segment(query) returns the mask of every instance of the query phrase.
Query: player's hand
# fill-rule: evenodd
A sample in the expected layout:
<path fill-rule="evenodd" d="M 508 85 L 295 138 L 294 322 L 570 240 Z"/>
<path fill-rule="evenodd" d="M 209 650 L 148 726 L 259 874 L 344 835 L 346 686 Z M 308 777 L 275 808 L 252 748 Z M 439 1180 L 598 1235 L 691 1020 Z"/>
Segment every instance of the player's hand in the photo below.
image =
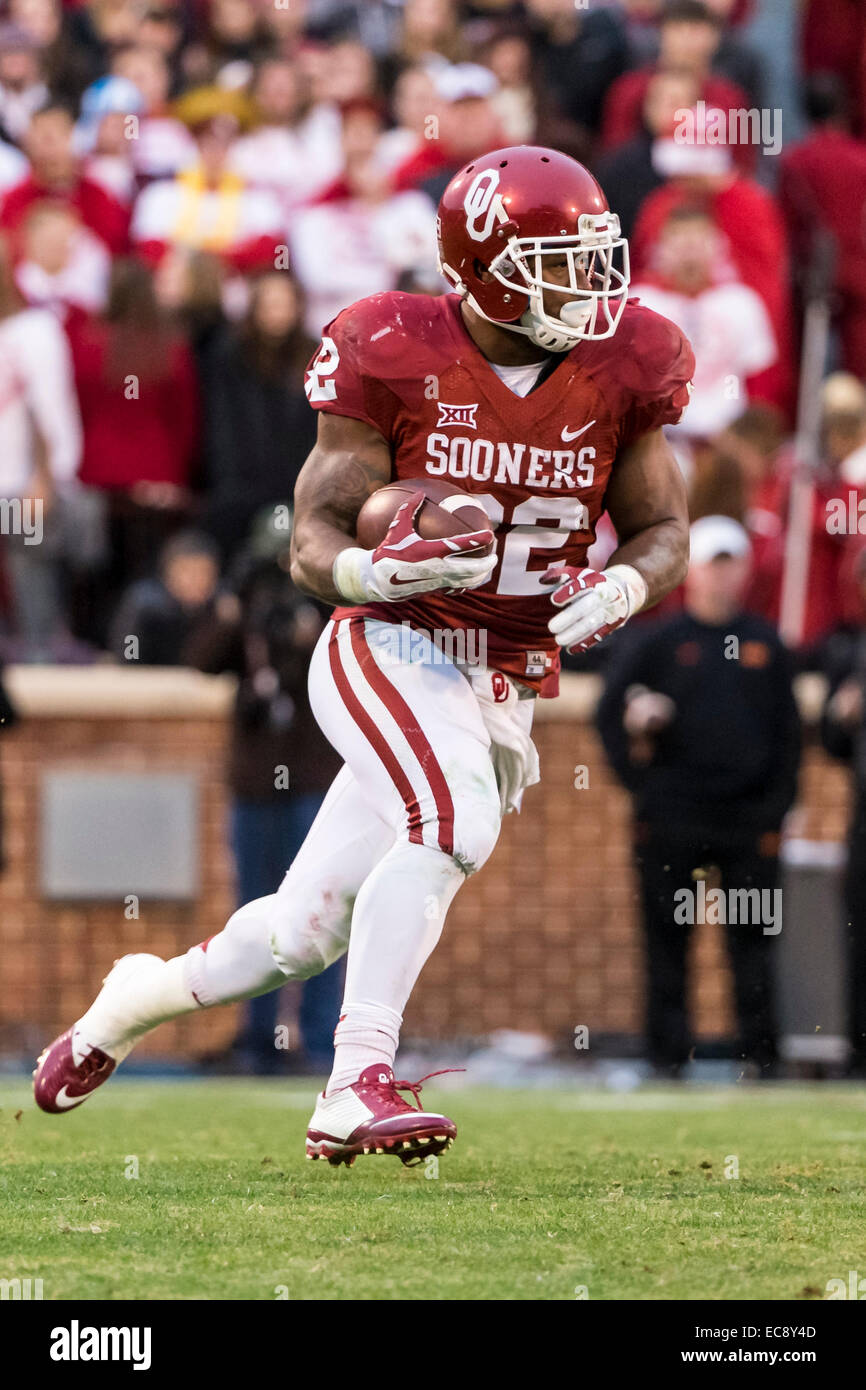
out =
<path fill-rule="evenodd" d="M 557 611 L 547 624 L 559 645 L 574 653 L 588 650 L 626 622 L 632 611 L 632 601 L 626 582 L 615 572 L 565 566 L 551 566 L 542 577 L 541 584 L 555 586 L 550 599 Z"/>
<path fill-rule="evenodd" d="M 440 589 L 478 588 L 489 580 L 496 563 L 493 532 L 489 529 L 433 540 L 422 539 L 415 527 L 415 521 L 425 499 L 422 491 L 411 495 L 397 511 L 385 536 L 375 550 L 341 552 L 333 575 L 340 592 L 346 594 L 362 592 L 367 599 L 397 601 L 422 593 Z M 355 565 L 358 573 L 345 575 L 349 565 Z"/>

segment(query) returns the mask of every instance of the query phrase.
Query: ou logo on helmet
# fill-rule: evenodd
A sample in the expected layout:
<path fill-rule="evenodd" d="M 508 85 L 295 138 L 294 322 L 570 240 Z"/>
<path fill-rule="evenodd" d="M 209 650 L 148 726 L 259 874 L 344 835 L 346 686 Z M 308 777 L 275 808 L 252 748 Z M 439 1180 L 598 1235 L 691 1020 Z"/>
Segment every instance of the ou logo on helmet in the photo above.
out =
<path fill-rule="evenodd" d="M 468 235 L 474 240 L 481 242 L 489 237 L 497 220 L 504 221 L 506 217 L 501 198 L 497 193 L 500 178 L 499 169 L 481 170 L 475 177 L 467 190 L 463 204 L 466 215 Z"/>

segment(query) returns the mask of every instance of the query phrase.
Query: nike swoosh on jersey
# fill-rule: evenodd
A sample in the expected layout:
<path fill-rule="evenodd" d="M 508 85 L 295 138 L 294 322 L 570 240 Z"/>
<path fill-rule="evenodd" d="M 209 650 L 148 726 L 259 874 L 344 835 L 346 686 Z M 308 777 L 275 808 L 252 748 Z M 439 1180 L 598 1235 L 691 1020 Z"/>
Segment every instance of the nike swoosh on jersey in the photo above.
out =
<path fill-rule="evenodd" d="M 563 442 L 570 442 L 578 437 L 597 422 L 593 420 L 579 429 L 572 431 L 564 426 L 561 432 L 561 438 Z"/>

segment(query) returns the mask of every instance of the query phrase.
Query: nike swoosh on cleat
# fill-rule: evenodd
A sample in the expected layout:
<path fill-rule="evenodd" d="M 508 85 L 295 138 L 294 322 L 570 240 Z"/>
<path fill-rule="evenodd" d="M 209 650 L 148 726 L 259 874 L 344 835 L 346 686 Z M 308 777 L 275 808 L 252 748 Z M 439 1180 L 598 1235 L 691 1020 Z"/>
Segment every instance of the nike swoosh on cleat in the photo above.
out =
<path fill-rule="evenodd" d="M 57 1106 L 62 1109 L 70 1108 L 78 1104 L 85 1098 L 84 1096 L 72 1097 L 67 1094 L 67 1087 L 65 1084 L 56 1095 L 54 1101 Z"/>
<path fill-rule="evenodd" d="M 561 438 L 563 442 L 570 442 L 578 437 L 596 423 L 596 420 L 592 420 L 587 424 L 579 429 L 572 431 L 564 426 L 561 432 Z"/>

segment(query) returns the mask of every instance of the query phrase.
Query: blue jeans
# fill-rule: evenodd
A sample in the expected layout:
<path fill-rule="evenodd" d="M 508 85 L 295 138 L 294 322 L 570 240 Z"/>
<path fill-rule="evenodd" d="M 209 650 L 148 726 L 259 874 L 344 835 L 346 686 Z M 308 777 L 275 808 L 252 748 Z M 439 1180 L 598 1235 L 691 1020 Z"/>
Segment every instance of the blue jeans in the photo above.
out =
<path fill-rule="evenodd" d="M 308 833 L 323 798 L 317 794 L 306 794 L 271 802 L 233 801 L 231 818 L 231 836 L 237 871 L 240 904 L 274 893 Z M 344 964 L 342 960 L 302 984 L 299 1023 L 302 1049 L 308 1061 L 329 1069 L 333 1056 L 333 1032 L 338 1020 L 343 990 Z M 243 1028 L 235 1046 L 269 1063 L 275 1062 L 274 1040 L 279 1008 L 280 989 L 250 1000 L 246 1004 Z"/>

